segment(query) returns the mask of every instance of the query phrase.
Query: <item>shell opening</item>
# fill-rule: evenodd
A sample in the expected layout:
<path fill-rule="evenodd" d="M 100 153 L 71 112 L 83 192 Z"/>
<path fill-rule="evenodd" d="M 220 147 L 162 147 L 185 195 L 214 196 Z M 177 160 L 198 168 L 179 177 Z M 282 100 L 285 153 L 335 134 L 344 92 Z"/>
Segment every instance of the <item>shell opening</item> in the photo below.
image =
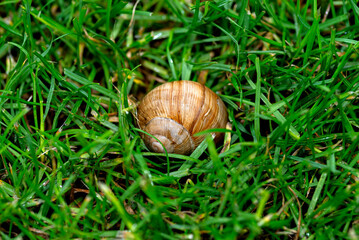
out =
<path fill-rule="evenodd" d="M 193 140 L 190 134 L 182 125 L 175 121 L 171 119 L 162 117 L 157 117 L 148 122 L 144 130 L 154 136 L 163 144 L 169 154 L 170 153 L 187 154 L 193 151 L 195 147 Z M 144 139 L 145 143 L 152 151 L 157 152 L 163 153 L 165 152 L 161 144 L 157 140 L 146 135 Z"/>
<path fill-rule="evenodd" d="M 162 143 L 165 147 L 168 153 L 169 152 L 173 152 L 174 148 L 172 144 L 171 146 L 171 141 L 167 138 L 164 136 L 155 135 L 155 136 L 161 143 L 159 143 L 156 139 L 152 138 L 151 141 L 151 148 L 156 152 L 161 153 L 165 153 L 165 151 L 162 145 L 160 144 Z"/>

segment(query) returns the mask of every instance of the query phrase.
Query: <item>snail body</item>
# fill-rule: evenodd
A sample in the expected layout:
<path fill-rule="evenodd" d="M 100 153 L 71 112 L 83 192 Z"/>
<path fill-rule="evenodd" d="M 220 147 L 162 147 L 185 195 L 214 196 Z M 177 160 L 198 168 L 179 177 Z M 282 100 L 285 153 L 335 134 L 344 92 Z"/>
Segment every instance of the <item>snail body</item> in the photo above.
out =
<path fill-rule="evenodd" d="M 157 138 L 164 146 L 168 153 L 189 154 L 204 140 L 205 135 L 193 136 L 194 134 L 208 129 L 219 128 L 225 128 L 228 116 L 226 107 L 221 99 L 211 90 L 202 84 L 195 82 L 182 80 L 178 81 L 165 83 L 149 92 L 140 103 L 137 110 L 138 123 L 140 128 Z M 155 139 L 145 134 L 141 134 L 147 147 L 154 152 L 165 152 L 161 144 Z M 216 143 L 223 137 L 223 133 L 213 133 Z"/>

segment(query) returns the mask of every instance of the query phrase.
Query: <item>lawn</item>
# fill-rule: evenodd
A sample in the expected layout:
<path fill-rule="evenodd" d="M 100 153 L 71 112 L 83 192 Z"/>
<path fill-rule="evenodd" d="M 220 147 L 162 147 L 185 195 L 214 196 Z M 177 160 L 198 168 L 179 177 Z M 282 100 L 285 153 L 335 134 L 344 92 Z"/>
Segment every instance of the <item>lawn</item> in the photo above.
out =
<path fill-rule="evenodd" d="M 2 0 L 0 6 L 0 239 L 286 239 L 359 239 L 359 106 L 359 9 L 357 0 L 315 0 L 303 1 L 281 0 L 192 0 L 145 0 L 132 2 L 116 0 L 43 1 L 39 0 Z M 208 136 L 191 155 L 152 153 L 144 145 L 136 119 L 136 106 L 146 93 L 163 83 L 183 79 L 203 83 L 218 94 L 226 105 L 229 117 L 224 140 L 216 145 Z"/>

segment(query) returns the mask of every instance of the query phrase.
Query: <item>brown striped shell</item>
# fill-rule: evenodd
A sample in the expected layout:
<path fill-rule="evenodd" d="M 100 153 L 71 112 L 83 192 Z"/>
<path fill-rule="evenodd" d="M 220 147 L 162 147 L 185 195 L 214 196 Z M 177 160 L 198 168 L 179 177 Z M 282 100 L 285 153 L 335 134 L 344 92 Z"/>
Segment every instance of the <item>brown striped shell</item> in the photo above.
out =
<path fill-rule="evenodd" d="M 137 110 L 137 115 L 139 127 L 157 138 L 165 147 L 168 153 L 189 154 L 204 140 L 205 135 L 193 136 L 194 134 L 208 129 L 219 128 L 225 128 L 227 122 L 228 116 L 226 108 L 221 99 L 211 90 L 205 86 L 199 83 L 190 81 L 176 81 L 163 84 L 149 92 L 140 103 Z M 155 139 L 145 134 L 141 134 L 147 147 L 154 152 L 164 152 L 162 145 Z M 216 143 L 223 137 L 223 133 L 214 133 Z"/>

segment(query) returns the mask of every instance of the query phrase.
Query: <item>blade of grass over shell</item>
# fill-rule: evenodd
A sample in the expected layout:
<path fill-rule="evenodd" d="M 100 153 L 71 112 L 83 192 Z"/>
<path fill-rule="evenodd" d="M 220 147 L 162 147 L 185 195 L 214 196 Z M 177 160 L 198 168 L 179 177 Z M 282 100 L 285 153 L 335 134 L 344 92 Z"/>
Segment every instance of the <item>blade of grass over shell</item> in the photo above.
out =
<path fill-rule="evenodd" d="M 152 138 L 153 138 L 159 143 L 160 143 L 165 152 L 164 154 L 165 154 L 167 161 L 167 174 L 169 177 L 170 171 L 170 162 L 167 150 L 163 144 L 162 143 L 162 142 L 157 139 L 157 138 L 150 134 L 140 129 L 133 129 L 136 131 L 140 132 L 149 136 Z"/>

